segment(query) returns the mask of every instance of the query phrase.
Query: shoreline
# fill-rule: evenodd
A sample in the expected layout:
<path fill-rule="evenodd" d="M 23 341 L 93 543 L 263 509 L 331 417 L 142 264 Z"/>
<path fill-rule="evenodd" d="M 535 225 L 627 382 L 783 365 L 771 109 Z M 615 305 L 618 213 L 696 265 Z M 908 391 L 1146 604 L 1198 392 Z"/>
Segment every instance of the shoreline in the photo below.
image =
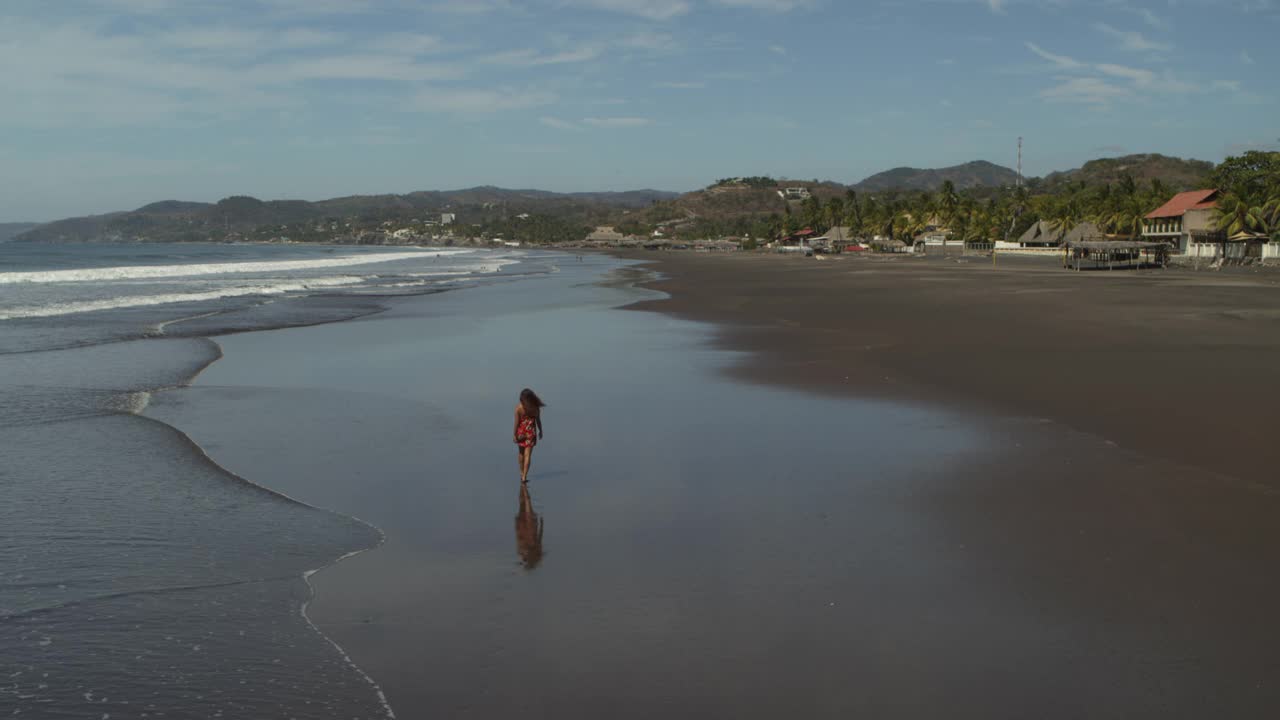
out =
<path fill-rule="evenodd" d="M 232 331 L 218 335 L 193 335 L 188 337 L 212 344 L 216 354 L 176 386 L 157 387 L 143 392 L 147 399 L 138 407 L 129 409 L 127 413 L 149 422 L 161 425 L 184 439 L 199 457 L 224 476 L 260 492 L 264 492 L 288 502 L 322 513 L 342 518 L 365 526 L 376 533 L 377 541 L 370 545 L 352 549 L 316 567 L 302 570 L 298 576 L 308 591 L 298 606 L 298 613 L 308 627 L 323 641 L 333 647 L 340 659 L 360 678 L 367 683 L 386 717 L 394 720 L 396 715 L 379 683 L 357 664 L 339 643 L 321 628 L 307 611 L 318 596 L 312 577 L 347 560 L 377 550 L 388 542 L 386 533 L 375 524 L 347 512 L 310 503 L 263 483 L 252 480 L 222 464 L 188 432 L 179 426 L 146 414 L 150 399 L 157 394 L 191 387 L 199 377 L 225 357 L 225 352 L 217 337 L 245 333 L 269 332 L 298 327 L 305 327 L 344 322 L 372 316 L 386 311 L 389 306 L 344 318 L 320 320 L 316 322 Z M 189 318 L 182 318 L 169 323 L 180 323 Z"/>
<path fill-rule="evenodd" d="M 1137 451 L 1280 489 L 1274 468 L 1280 467 L 1280 445 L 1266 440 L 1275 405 L 1259 392 L 1280 362 L 1280 279 L 1267 273 L 1257 277 L 1163 270 L 1124 274 L 1072 273 L 1039 262 L 1000 267 L 948 259 L 902 261 L 858 258 L 832 261 L 753 255 L 623 253 L 617 256 L 644 262 L 661 276 L 644 286 L 664 292 L 669 299 L 638 302 L 628 307 L 716 325 L 715 347 L 751 354 L 726 372 L 748 382 L 786 386 L 819 394 L 880 398 L 975 410 L 980 413 L 1047 419 Z"/>
<path fill-rule="evenodd" d="M 1056 425 L 963 410 L 922 393 L 919 412 L 898 401 L 878 403 L 856 385 L 834 394 L 821 384 L 777 382 L 778 366 L 742 385 L 764 356 L 721 353 L 733 325 L 672 322 L 655 313 L 623 314 L 603 290 L 631 284 L 635 271 L 590 278 L 566 267 L 566 275 L 401 303 L 380 318 L 234 337 L 235 349 L 183 400 L 196 437 L 213 439 L 231 470 L 279 480 L 283 490 L 379 523 L 389 541 L 316 575 L 315 622 L 381 687 L 400 716 L 528 713 L 569 717 L 681 715 L 936 717 L 946 710 L 1007 717 L 1040 706 L 1045 717 L 1081 717 L 1107 708 L 1201 718 L 1214 706 L 1238 717 L 1266 717 L 1278 700 L 1265 678 L 1277 659 L 1264 634 L 1240 634 L 1268 623 L 1280 585 L 1265 569 L 1275 539 L 1274 502 L 1248 487 L 1223 487 L 1203 472 L 1146 457 Z M 549 529 L 538 569 L 521 568 L 510 545 L 516 488 L 507 450 L 511 390 L 530 376 L 555 409 L 553 435 L 536 455 L 530 489 Z M 718 422 L 723 408 L 740 403 L 767 410 L 770 441 L 743 445 L 739 424 Z M 501 357 L 513 337 L 544 338 L 520 364 L 476 365 L 477 358 Z M 609 443 L 619 401 L 628 405 L 628 444 Z M 662 269 L 655 306 L 680 299 L 665 288 L 679 273 Z M 308 369 L 298 361 L 335 348 L 331 366 Z M 1074 463 L 1045 462 L 1068 447 Z M 883 396 L 906 396 L 897 382 Z"/>

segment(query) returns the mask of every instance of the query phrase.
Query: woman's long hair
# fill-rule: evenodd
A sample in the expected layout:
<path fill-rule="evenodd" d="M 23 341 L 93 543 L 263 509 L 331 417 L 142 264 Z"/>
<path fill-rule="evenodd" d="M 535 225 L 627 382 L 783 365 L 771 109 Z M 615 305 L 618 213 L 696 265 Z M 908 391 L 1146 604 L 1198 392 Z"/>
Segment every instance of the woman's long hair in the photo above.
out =
<path fill-rule="evenodd" d="M 540 409 L 546 405 L 538 396 L 535 392 L 528 388 L 524 388 L 520 393 L 519 400 L 524 409 L 526 415 L 537 418 L 540 414 Z"/>

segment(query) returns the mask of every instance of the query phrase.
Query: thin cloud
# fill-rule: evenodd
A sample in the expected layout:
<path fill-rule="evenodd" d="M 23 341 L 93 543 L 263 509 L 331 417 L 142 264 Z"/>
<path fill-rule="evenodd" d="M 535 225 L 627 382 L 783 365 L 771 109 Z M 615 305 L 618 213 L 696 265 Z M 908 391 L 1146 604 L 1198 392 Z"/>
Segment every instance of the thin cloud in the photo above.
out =
<path fill-rule="evenodd" d="M 1171 45 L 1150 40 L 1138 32 L 1120 30 L 1106 23 L 1098 22 L 1094 28 L 1117 41 L 1123 49 L 1137 52 L 1154 51 L 1168 51 L 1172 49 Z"/>
<path fill-rule="evenodd" d="M 514 144 L 505 146 L 506 151 L 519 154 L 556 154 L 566 152 L 565 148 L 559 146 L 549 145 L 536 145 Z"/>
<path fill-rule="evenodd" d="M 1084 64 L 1068 56 L 1054 54 L 1044 50 L 1034 43 L 1026 42 L 1027 48 L 1040 57 L 1063 69 L 1076 69 L 1084 67 Z"/>
<path fill-rule="evenodd" d="M 436 36 L 412 33 L 352 35 L 342 32 L 298 28 L 273 35 L 258 29 L 219 25 L 201 29 L 184 23 L 176 28 L 105 34 L 94 22 L 46 22 L 12 19 L 0 26 L 0 66 L 25 68 L 23 73 L 0 74 L 0 91 L 11 101 L 0 120 L 2 126 L 158 126 L 168 124 L 186 126 L 253 113 L 307 105 L 307 97 L 323 83 L 370 81 L 381 87 L 399 84 L 404 92 L 423 84 L 461 78 L 468 70 L 461 64 L 424 60 L 422 56 L 438 52 L 444 45 Z"/>
<path fill-rule="evenodd" d="M 685 81 L 676 81 L 672 82 L 659 82 L 654 84 L 655 88 L 676 89 L 700 89 L 705 88 L 705 83 L 701 82 Z"/>
<path fill-rule="evenodd" d="M 539 123 L 547 127 L 560 130 L 572 130 L 574 131 L 582 129 L 579 125 L 559 118 L 549 116 L 539 117 Z"/>
<path fill-rule="evenodd" d="M 688 0 L 570 0 L 569 4 L 579 7 L 612 12 L 636 16 L 655 21 L 666 21 L 686 14 L 692 10 Z"/>
<path fill-rule="evenodd" d="M 459 15 L 478 15 L 501 11 L 510 11 L 516 9 L 509 0 L 438 0 L 428 7 L 431 11 Z"/>
<path fill-rule="evenodd" d="M 678 44 L 674 37 L 668 33 L 644 31 L 634 33 L 619 40 L 617 44 L 623 47 L 642 50 L 661 51 L 675 49 Z"/>
<path fill-rule="evenodd" d="M 602 54 L 603 50 L 600 46 L 584 46 L 574 49 L 552 53 L 544 53 L 531 49 L 523 49 L 504 52 L 484 58 L 486 63 L 517 66 L 538 66 L 584 62 L 594 60 Z"/>
<path fill-rule="evenodd" d="M 1101 72 L 1114 77 L 1118 77 L 1130 80 L 1140 86 L 1147 86 L 1151 85 L 1155 78 L 1155 74 L 1151 71 L 1143 69 L 1111 64 L 1099 64 L 1095 67 Z"/>
<path fill-rule="evenodd" d="M 815 0 L 713 0 L 714 4 L 726 7 L 735 8 L 751 9 L 781 13 L 788 12 L 801 8 L 813 7 Z"/>
<path fill-rule="evenodd" d="M 1047 101 L 1101 106 L 1109 104 L 1111 101 L 1132 96 L 1131 91 L 1100 78 L 1066 78 L 1054 87 L 1041 91 L 1040 96 Z"/>
<path fill-rule="evenodd" d="M 1154 28 L 1163 30 L 1168 28 L 1169 24 L 1167 20 L 1148 8 L 1136 8 L 1132 11 L 1137 14 L 1147 25 Z"/>
<path fill-rule="evenodd" d="M 635 128 L 647 126 L 652 124 L 652 120 L 648 118 L 638 117 L 614 117 L 600 118 L 592 117 L 583 119 L 583 123 L 592 127 L 603 128 Z"/>
<path fill-rule="evenodd" d="M 426 88 L 415 94 L 413 108 L 425 112 L 441 112 L 467 114 L 482 114 L 547 105 L 556 102 L 557 96 L 547 91 L 501 89 L 448 88 Z"/>
<path fill-rule="evenodd" d="M 986 0 L 986 3 L 991 12 L 998 14 L 1005 14 L 1004 0 Z"/>

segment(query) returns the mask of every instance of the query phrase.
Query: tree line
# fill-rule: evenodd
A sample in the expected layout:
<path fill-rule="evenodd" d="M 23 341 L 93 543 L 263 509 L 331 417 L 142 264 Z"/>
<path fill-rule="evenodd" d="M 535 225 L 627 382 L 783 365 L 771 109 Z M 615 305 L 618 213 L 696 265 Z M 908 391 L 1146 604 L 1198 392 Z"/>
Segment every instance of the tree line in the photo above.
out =
<path fill-rule="evenodd" d="M 1068 232 L 1083 222 L 1093 222 L 1102 232 L 1121 237 L 1139 237 L 1145 216 L 1173 197 L 1177 191 L 1159 180 L 1141 181 L 1126 175 L 1111 183 L 1065 182 L 1048 187 L 1038 182 L 1019 187 L 959 189 L 950 181 L 945 182 L 935 191 L 886 191 L 862 194 L 852 189 L 824 201 L 814 196 L 795 204 L 785 202 L 779 212 L 738 214 L 728 217 L 700 217 L 679 224 L 672 233 L 683 239 L 746 237 L 765 242 L 808 228 L 822 234 L 835 226 L 847 227 L 852 237 L 899 239 L 910 243 L 916 236 L 935 226 L 948 229 L 956 242 L 990 242 L 1016 239 L 1039 220 Z M 1229 234 L 1247 231 L 1280 239 L 1280 152 L 1252 151 L 1225 159 L 1206 177 L 1204 187 L 1221 190 L 1215 222 Z M 644 235 L 654 228 L 632 220 L 618 230 Z"/>

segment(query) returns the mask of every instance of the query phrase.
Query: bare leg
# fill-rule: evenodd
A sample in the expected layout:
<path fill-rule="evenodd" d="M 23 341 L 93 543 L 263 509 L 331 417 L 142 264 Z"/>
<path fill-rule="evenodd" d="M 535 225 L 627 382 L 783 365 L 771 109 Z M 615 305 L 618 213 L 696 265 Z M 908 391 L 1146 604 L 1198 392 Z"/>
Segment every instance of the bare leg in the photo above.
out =
<path fill-rule="evenodd" d="M 524 450 L 526 450 L 518 445 L 516 446 L 517 454 L 517 468 L 523 480 L 525 474 L 524 465 Z"/>
<path fill-rule="evenodd" d="M 521 467 L 521 482 L 527 482 L 527 477 L 531 463 L 532 447 L 528 447 L 526 448 L 522 448 Z"/>

